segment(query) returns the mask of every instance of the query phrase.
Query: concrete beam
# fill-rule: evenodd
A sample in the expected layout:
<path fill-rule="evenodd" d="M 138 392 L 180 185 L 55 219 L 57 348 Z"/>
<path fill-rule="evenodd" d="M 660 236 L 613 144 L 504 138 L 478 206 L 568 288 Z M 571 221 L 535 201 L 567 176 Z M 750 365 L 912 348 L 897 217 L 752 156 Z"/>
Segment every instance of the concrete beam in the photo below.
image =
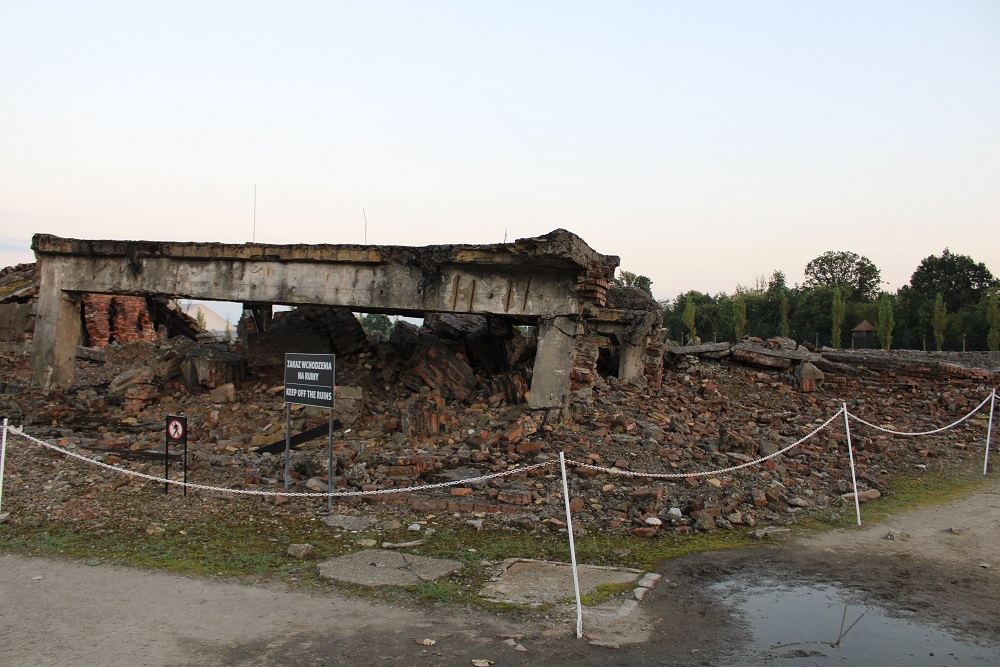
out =
<path fill-rule="evenodd" d="M 644 370 L 644 358 L 646 353 L 648 342 L 648 337 L 643 337 L 638 344 L 633 344 L 627 341 L 623 341 L 619 349 L 619 363 L 618 378 L 625 383 L 629 383 L 638 380 L 643 376 Z"/>
<path fill-rule="evenodd" d="M 34 338 L 33 382 L 47 388 L 69 387 L 73 378 L 73 356 L 80 334 L 79 293 L 150 295 L 250 303 L 341 306 L 357 311 L 420 315 L 429 312 L 493 314 L 529 321 L 571 322 L 575 331 L 577 317 L 594 317 L 604 305 L 604 291 L 620 260 L 596 252 L 577 236 L 562 229 L 537 238 L 520 239 L 509 244 L 408 247 L 396 246 L 219 244 L 67 239 L 36 233 L 32 244 L 44 278 L 39 297 L 39 321 Z M 568 353 L 552 338 L 540 348 L 535 377 L 561 373 L 558 383 L 545 380 L 537 399 L 549 407 L 567 395 L 572 344 Z"/>
<path fill-rule="evenodd" d="M 619 258 L 596 253 L 578 237 L 563 229 L 541 237 L 518 240 L 511 244 L 408 247 L 401 246 L 214 244 L 77 240 L 38 234 L 32 243 L 39 262 L 51 262 L 58 266 L 65 290 L 126 294 L 159 294 L 176 297 L 243 302 L 338 305 L 358 310 L 415 314 L 431 311 L 537 317 L 597 310 L 579 291 L 581 277 L 597 267 L 599 273 L 612 276 Z"/>
<path fill-rule="evenodd" d="M 561 408 L 566 406 L 570 390 L 570 377 L 578 326 L 574 318 L 562 317 L 544 318 L 539 322 L 537 348 L 533 371 L 529 403 L 531 409 Z"/>
<path fill-rule="evenodd" d="M 58 267 L 50 263 L 40 263 L 39 297 L 34 329 L 32 352 L 32 383 L 46 390 L 66 388 L 72 385 L 75 373 L 75 360 L 77 348 L 82 342 L 81 293 L 64 291 Z"/>
<path fill-rule="evenodd" d="M 178 258 L 152 257 L 143 259 L 139 273 L 121 269 L 121 261 L 112 258 L 89 256 L 39 256 L 39 261 L 61 272 L 63 289 L 112 294 L 157 294 L 178 298 L 297 305 L 334 305 L 353 309 L 415 314 L 432 311 L 534 317 L 581 312 L 584 306 L 576 296 L 576 277 L 571 271 L 537 267 L 533 270 L 510 266 L 502 270 L 477 266 L 439 265 L 432 275 L 418 267 L 390 264 L 316 263 L 297 262 L 221 260 L 192 261 Z"/>

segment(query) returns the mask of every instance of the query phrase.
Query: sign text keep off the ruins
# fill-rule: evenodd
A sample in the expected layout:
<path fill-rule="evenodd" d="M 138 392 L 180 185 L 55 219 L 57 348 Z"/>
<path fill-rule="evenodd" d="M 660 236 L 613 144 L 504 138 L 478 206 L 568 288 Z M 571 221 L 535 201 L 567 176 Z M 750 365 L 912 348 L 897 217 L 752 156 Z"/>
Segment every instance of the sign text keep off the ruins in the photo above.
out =
<path fill-rule="evenodd" d="M 286 353 L 284 375 L 284 402 L 326 408 L 334 408 L 335 380 L 335 354 Z"/>

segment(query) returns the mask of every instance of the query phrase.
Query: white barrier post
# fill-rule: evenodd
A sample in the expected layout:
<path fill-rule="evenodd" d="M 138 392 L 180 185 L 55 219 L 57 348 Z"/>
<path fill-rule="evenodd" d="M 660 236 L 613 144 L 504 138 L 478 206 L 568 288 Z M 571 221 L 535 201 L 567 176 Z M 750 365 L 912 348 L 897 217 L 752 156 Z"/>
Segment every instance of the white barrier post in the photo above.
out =
<path fill-rule="evenodd" d="M 564 452 L 560 451 L 560 460 L 567 528 L 569 540 L 574 587 L 577 612 L 577 639 L 583 638 L 582 621 L 582 605 L 576 558 L 570 502 L 565 459 Z"/>
<path fill-rule="evenodd" d="M 5 459 L 7 428 L 8 421 L 5 417 L 2 426 L 2 436 L 0 436 L 0 510 L 2 510 L 3 484 L 4 479 Z"/>
<path fill-rule="evenodd" d="M 857 521 L 858 526 L 862 525 L 860 510 L 860 504 L 853 453 L 853 449 L 849 425 L 849 414 L 846 403 L 843 404 L 843 410 L 845 426 L 849 456 L 856 511 Z"/>
<path fill-rule="evenodd" d="M 986 440 L 985 455 L 984 462 L 983 475 L 986 475 L 988 471 L 989 458 L 993 423 L 994 417 L 994 412 L 996 397 L 996 389 L 994 388 L 991 396 L 990 407 L 990 415 Z"/>

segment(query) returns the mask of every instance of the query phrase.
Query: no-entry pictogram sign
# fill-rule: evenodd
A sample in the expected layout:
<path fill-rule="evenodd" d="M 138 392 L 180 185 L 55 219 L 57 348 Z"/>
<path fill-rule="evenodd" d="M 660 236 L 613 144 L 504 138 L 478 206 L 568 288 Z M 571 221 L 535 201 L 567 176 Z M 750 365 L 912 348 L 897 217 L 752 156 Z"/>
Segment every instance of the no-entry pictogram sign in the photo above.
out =
<path fill-rule="evenodd" d="M 167 416 L 166 421 L 166 436 L 168 443 L 186 443 L 187 425 L 187 421 L 185 417 L 179 416 Z"/>
<path fill-rule="evenodd" d="M 165 432 L 166 438 L 164 450 L 164 478 L 169 479 L 169 452 L 171 444 L 182 444 L 184 447 L 184 482 L 187 483 L 187 421 L 186 417 L 173 415 L 167 415 Z M 164 489 L 166 493 L 169 489 L 169 483 L 165 482 Z M 184 490 L 185 496 L 187 489 L 185 485 Z"/>

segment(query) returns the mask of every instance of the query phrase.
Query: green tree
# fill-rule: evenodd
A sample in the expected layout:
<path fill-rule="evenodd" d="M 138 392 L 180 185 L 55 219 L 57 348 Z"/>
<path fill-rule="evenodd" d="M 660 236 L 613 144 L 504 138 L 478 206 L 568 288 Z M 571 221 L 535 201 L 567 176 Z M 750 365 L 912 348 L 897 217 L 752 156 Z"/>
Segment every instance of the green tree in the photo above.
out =
<path fill-rule="evenodd" d="M 651 279 L 644 275 L 640 275 L 629 271 L 621 270 L 618 278 L 613 278 L 613 284 L 620 286 L 634 286 L 644 291 L 650 296 L 652 296 L 651 287 L 652 283 Z"/>
<path fill-rule="evenodd" d="M 365 314 L 360 317 L 360 322 L 365 333 L 369 335 L 373 335 L 377 334 L 387 338 L 390 336 L 394 327 L 394 322 L 385 314 Z"/>
<path fill-rule="evenodd" d="M 732 299 L 733 319 L 733 326 L 736 339 L 738 340 L 742 338 L 745 330 L 747 321 L 746 302 L 741 292 L 737 292 Z"/>
<path fill-rule="evenodd" d="M 198 330 L 203 332 L 207 330 L 206 317 L 205 319 L 204 311 L 200 308 L 198 308 L 195 318 Z"/>
<path fill-rule="evenodd" d="M 790 309 L 790 303 L 787 295 L 782 295 L 780 305 L 781 318 L 780 323 L 780 329 L 781 337 L 788 338 L 790 333 L 789 315 Z"/>
<path fill-rule="evenodd" d="M 695 324 L 696 312 L 696 307 L 693 299 L 689 297 L 686 302 L 682 318 L 682 322 L 686 327 L 688 332 L 689 340 L 694 340 L 696 337 L 696 328 Z"/>
<path fill-rule="evenodd" d="M 810 261 L 805 268 L 806 286 L 813 287 L 840 287 L 850 300 L 863 301 L 872 301 L 878 295 L 881 278 L 879 269 L 866 257 L 847 251 L 829 251 Z"/>
<path fill-rule="evenodd" d="M 994 292 L 993 294 L 989 294 L 984 297 L 986 313 L 986 318 L 988 323 L 987 346 L 990 351 L 996 351 L 1000 350 L 1000 294 Z"/>
<path fill-rule="evenodd" d="M 883 293 L 879 300 L 878 317 L 876 331 L 883 350 L 890 350 L 892 341 L 892 334 L 894 326 L 893 306 L 891 298 L 889 294 Z"/>
<path fill-rule="evenodd" d="M 951 253 L 946 247 L 940 256 L 929 256 L 923 259 L 911 277 L 910 285 L 917 294 L 929 299 L 933 295 L 940 293 L 949 312 L 956 312 L 966 307 L 978 304 L 984 290 L 997 286 L 998 281 L 983 263 L 977 263 L 969 256 Z"/>
<path fill-rule="evenodd" d="M 833 348 L 841 348 L 842 328 L 846 312 L 846 303 L 842 297 L 840 287 L 833 289 L 832 317 L 831 342 Z"/>
<path fill-rule="evenodd" d="M 935 297 L 932 314 L 932 327 L 937 350 L 941 351 L 943 347 L 946 329 L 948 321 L 948 311 L 942 293 L 938 292 Z"/>

